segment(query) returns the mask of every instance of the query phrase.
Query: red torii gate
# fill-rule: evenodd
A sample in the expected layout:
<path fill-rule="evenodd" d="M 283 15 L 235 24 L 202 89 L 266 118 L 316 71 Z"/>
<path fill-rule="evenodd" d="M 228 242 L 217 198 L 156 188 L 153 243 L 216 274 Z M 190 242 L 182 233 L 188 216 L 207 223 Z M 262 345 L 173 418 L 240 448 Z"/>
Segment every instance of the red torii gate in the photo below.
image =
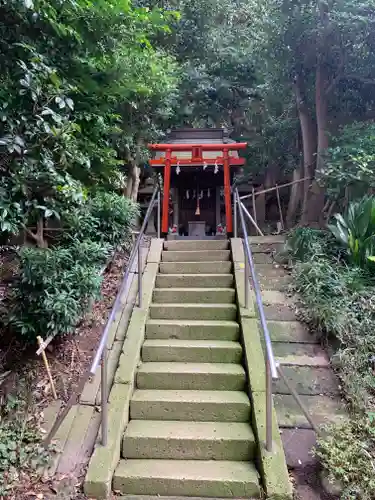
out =
<path fill-rule="evenodd" d="M 246 162 L 243 158 L 231 156 L 229 152 L 246 149 L 248 143 L 237 143 L 200 144 L 181 144 L 177 143 L 155 144 L 150 144 L 148 148 L 152 151 L 166 152 L 164 156 L 160 158 L 150 160 L 150 165 L 156 167 L 164 167 L 164 189 L 162 209 L 162 224 L 161 229 L 162 233 L 168 233 L 168 219 L 169 199 L 171 172 L 171 167 L 181 163 L 184 166 L 199 166 L 206 163 L 210 163 L 223 166 L 224 174 L 224 183 L 225 209 L 227 233 L 233 233 L 233 228 L 231 202 L 230 171 L 230 167 L 235 166 L 242 166 Z M 223 152 L 221 156 L 206 158 L 202 157 L 204 151 L 218 151 Z M 191 157 L 182 159 L 172 155 L 173 152 L 191 152 Z"/>

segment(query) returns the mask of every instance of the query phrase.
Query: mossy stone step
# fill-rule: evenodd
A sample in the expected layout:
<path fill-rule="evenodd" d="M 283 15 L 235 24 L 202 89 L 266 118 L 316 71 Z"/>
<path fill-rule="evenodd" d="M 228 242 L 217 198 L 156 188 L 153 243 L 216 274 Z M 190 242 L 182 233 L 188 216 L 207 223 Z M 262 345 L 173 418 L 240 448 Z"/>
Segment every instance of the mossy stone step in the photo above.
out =
<path fill-rule="evenodd" d="M 139 367 L 137 375 L 137 387 L 140 389 L 159 389 L 192 390 L 218 390 L 222 391 L 235 390 L 244 390 L 246 378 L 244 369 L 240 364 L 214 363 L 192 363 L 170 362 L 151 362 L 144 363 Z"/>
<path fill-rule="evenodd" d="M 300 322 L 296 321 L 267 321 L 268 328 L 272 341 L 275 345 L 280 342 L 306 343 L 309 344 L 318 344 L 319 340 L 311 333 L 306 325 Z"/>
<path fill-rule="evenodd" d="M 164 339 L 158 340 L 146 340 L 143 345 L 142 350 L 142 360 L 145 362 L 188 362 L 211 363 L 240 363 L 242 355 L 242 347 L 238 342 L 213 340 L 186 340 Z"/>
<path fill-rule="evenodd" d="M 153 299 L 154 303 L 191 303 L 214 304 L 234 303 L 235 297 L 235 290 L 231 288 L 155 288 L 153 294 Z"/>
<path fill-rule="evenodd" d="M 264 307 L 265 316 L 268 321 L 286 321 L 288 322 L 296 320 L 296 316 L 294 307 L 288 303 L 283 304 L 281 303 L 273 303 L 267 302 L 269 303 L 263 303 Z"/>
<path fill-rule="evenodd" d="M 178 304 L 157 304 L 153 303 L 150 307 L 150 319 L 164 319 L 187 320 L 193 319 L 208 320 L 235 320 L 237 315 L 237 306 L 234 304 L 196 304 L 192 303 Z"/>
<path fill-rule="evenodd" d="M 291 277 L 289 273 L 282 267 L 278 265 L 258 264 L 256 266 L 256 271 L 258 280 L 262 289 L 269 290 L 285 290 L 291 282 Z"/>
<path fill-rule="evenodd" d="M 330 363 L 327 353 L 323 350 L 321 346 L 317 344 L 296 343 L 290 342 L 277 342 L 273 344 L 273 349 L 276 360 L 284 366 L 292 366 L 329 367 Z"/>
<path fill-rule="evenodd" d="M 160 273 L 165 274 L 217 274 L 218 272 L 227 274 L 232 272 L 232 262 L 228 260 L 229 261 L 218 261 L 200 262 L 161 262 L 159 267 Z"/>
<path fill-rule="evenodd" d="M 162 459 L 185 460 L 232 460 L 236 461 L 251 460 L 255 453 L 255 438 L 249 423 L 225 422 L 210 422 L 131 420 L 127 427 L 123 438 L 122 457 L 129 459 Z"/>
<path fill-rule="evenodd" d="M 113 489 L 121 493 L 140 495 L 190 496 L 214 498 L 237 498 L 260 497 L 259 476 L 253 464 L 249 462 L 221 461 L 175 460 L 120 460 L 113 479 Z"/>
<path fill-rule="evenodd" d="M 228 288 L 232 288 L 234 283 L 234 279 L 232 274 L 158 274 L 156 280 L 156 288 Z"/>
<path fill-rule="evenodd" d="M 227 250 L 229 247 L 229 241 L 224 239 L 220 240 L 179 240 L 171 241 L 173 240 L 168 240 L 164 242 L 164 250 L 179 251 L 205 250 Z"/>
<path fill-rule="evenodd" d="M 245 392 L 235 391 L 171 390 L 136 390 L 131 401 L 130 412 L 131 419 L 156 420 L 193 421 L 246 422 L 250 422 L 250 402 L 248 397 Z"/>
<path fill-rule="evenodd" d="M 283 372 L 290 383 L 296 390 L 299 395 L 321 395 L 321 394 L 334 396 L 340 393 L 337 379 L 331 368 L 326 368 L 306 366 L 283 366 Z M 274 382 L 274 394 L 290 394 L 289 390 L 280 378 L 278 381 Z"/>
<path fill-rule="evenodd" d="M 230 250 L 195 250 L 191 251 L 162 251 L 162 262 L 198 262 L 202 261 L 206 262 L 213 261 L 230 261 Z"/>
<path fill-rule="evenodd" d="M 169 320 L 155 319 L 149 319 L 146 324 L 146 339 L 166 339 L 197 340 L 229 340 L 236 341 L 239 337 L 239 324 L 234 321 L 200 320 L 181 320 L 173 319 Z"/>
<path fill-rule="evenodd" d="M 348 419 L 348 415 L 342 402 L 339 398 L 320 395 L 300 395 L 301 399 L 315 423 L 319 425 L 334 424 L 340 424 L 344 422 Z M 280 427 L 289 428 L 301 428 L 310 429 L 311 425 L 306 418 L 292 395 L 287 395 L 275 394 L 273 398 L 277 415 L 277 419 Z"/>

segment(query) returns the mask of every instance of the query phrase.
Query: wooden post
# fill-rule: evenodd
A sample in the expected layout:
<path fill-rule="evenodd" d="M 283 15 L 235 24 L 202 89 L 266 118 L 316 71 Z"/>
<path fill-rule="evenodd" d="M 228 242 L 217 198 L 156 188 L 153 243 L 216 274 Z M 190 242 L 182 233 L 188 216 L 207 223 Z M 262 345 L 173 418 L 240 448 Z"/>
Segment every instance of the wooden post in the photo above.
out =
<path fill-rule="evenodd" d="M 55 387 L 49 365 L 44 348 L 41 353 L 43 360 L 51 386 L 52 393 L 55 400 L 57 400 L 57 396 Z M 43 340 L 41 336 L 37 336 L 37 341 L 40 348 L 43 344 Z"/>
<path fill-rule="evenodd" d="M 163 196 L 162 219 L 162 233 L 167 234 L 168 232 L 169 207 L 170 180 L 171 178 L 171 151 L 169 148 L 166 153 L 164 172 L 164 192 Z"/>
<path fill-rule="evenodd" d="M 231 203 L 230 180 L 230 175 L 229 154 L 228 149 L 224 149 L 223 154 L 224 152 L 224 160 L 223 164 L 224 170 L 224 188 L 225 202 L 226 224 L 226 230 L 227 234 L 233 233 L 232 212 Z"/>

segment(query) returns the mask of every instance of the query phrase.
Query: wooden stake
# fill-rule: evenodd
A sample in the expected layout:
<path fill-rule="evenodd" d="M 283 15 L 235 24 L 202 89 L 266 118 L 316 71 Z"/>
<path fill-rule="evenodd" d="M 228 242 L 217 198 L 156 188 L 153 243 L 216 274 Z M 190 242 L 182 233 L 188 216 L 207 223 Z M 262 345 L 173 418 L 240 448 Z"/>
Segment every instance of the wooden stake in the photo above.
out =
<path fill-rule="evenodd" d="M 58 399 L 50 368 L 44 348 L 41 353 L 45 366 L 47 373 L 51 386 L 52 393 L 55 400 L 57 400 Z M 41 336 L 37 336 L 37 341 L 40 348 L 43 344 L 43 340 Z"/>
<path fill-rule="evenodd" d="M 281 204 L 280 198 L 278 185 L 276 183 L 276 193 L 278 205 L 280 216 L 280 221 L 282 230 L 284 230 L 284 223 Z"/>

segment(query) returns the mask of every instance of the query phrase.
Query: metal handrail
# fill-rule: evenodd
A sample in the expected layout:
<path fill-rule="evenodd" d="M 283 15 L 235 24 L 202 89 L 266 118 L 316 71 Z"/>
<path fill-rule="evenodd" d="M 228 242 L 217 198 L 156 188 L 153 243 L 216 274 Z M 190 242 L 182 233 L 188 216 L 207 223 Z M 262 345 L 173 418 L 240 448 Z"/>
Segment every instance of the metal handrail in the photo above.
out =
<path fill-rule="evenodd" d="M 157 196 L 159 192 L 159 186 L 156 186 L 154 190 L 142 225 L 130 255 L 126 271 L 124 276 L 114 304 L 104 330 L 96 353 L 93 360 L 90 370 L 90 374 L 94 375 L 101 360 L 101 407 L 102 445 L 106 446 L 107 442 L 108 428 L 108 389 L 107 384 L 103 382 L 107 380 L 107 353 L 108 349 L 107 342 L 109 331 L 114 321 L 120 305 L 122 296 L 124 292 L 128 293 L 128 289 L 130 286 L 129 277 L 136 255 L 138 256 L 138 306 L 142 308 L 142 283 L 141 260 L 140 244 L 143 238 L 147 224 L 154 207 Z M 160 226 L 158 223 L 158 233 Z M 158 215 L 160 210 L 158 207 Z"/>
<path fill-rule="evenodd" d="M 272 411 L 273 407 L 272 394 L 272 380 L 279 378 L 271 341 L 265 315 L 260 288 L 255 269 L 253 257 L 249 243 L 242 205 L 237 188 L 236 187 L 234 192 L 235 198 L 235 206 L 237 203 L 243 235 L 243 243 L 245 259 L 245 307 L 249 308 L 249 274 L 251 274 L 258 310 L 260 322 L 265 340 L 266 352 L 265 360 L 266 368 L 266 451 L 272 451 Z"/>
<path fill-rule="evenodd" d="M 44 441 L 44 446 L 47 446 L 59 428 L 69 412 L 70 408 L 75 404 L 82 391 L 85 384 L 89 377 L 95 375 L 99 363 L 101 363 L 101 437 L 103 446 L 107 446 L 108 428 L 108 397 L 107 376 L 108 369 L 107 362 L 108 349 L 107 342 L 110 329 L 116 317 L 123 295 L 127 296 L 130 286 L 129 276 L 135 260 L 138 255 L 138 307 L 142 307 L 142 277 L 140 244 L 143 238 L 148 222 L 156 204 L 158 205 L 157 214 L 157 234 L 160 239 L 160 206 L 161 202 L 160 187 L 158 184 L 154 190 L 140 230 L 131 252 L 125 273 L 123 278 L 112 309 L 101 337 L 99 345 L 91 365 L 90 369 L 80 381 L 77 390 L 72 395 L 63 411 L 56 421 L 47 437 Z"/>
<path fill-rule="evenodd" d="M 321 437 L 322 433 L 319 427 L 312 417 L 293 384 L 289 381 L 279 363 L 275 361 L 270 337 L 264 311 L 259 283 L 256 275 L 255 268 L 244 217 L 244 212 L 258 230 L 254 220 L 246 209 L 238 193 L 238 189 L 234 187 L 233 191 L 234 195 L 234 236 L 237 237 L 238 226 L 237 217 L 237 204 L 243 235 L 243 241 L 245 260 L 245 307 L 249 308 L 249 276 L 251 271 L 252 280 L 256 296 L 256 300 L 266 347 L 265 365 L 266 363 L 266 450 L 271 452 L 273 443 L 272 440 L 272 408 L 273 404 L 272 397 L 272 380 L 281 379 L 287 387 L 314 431 Z"/>

